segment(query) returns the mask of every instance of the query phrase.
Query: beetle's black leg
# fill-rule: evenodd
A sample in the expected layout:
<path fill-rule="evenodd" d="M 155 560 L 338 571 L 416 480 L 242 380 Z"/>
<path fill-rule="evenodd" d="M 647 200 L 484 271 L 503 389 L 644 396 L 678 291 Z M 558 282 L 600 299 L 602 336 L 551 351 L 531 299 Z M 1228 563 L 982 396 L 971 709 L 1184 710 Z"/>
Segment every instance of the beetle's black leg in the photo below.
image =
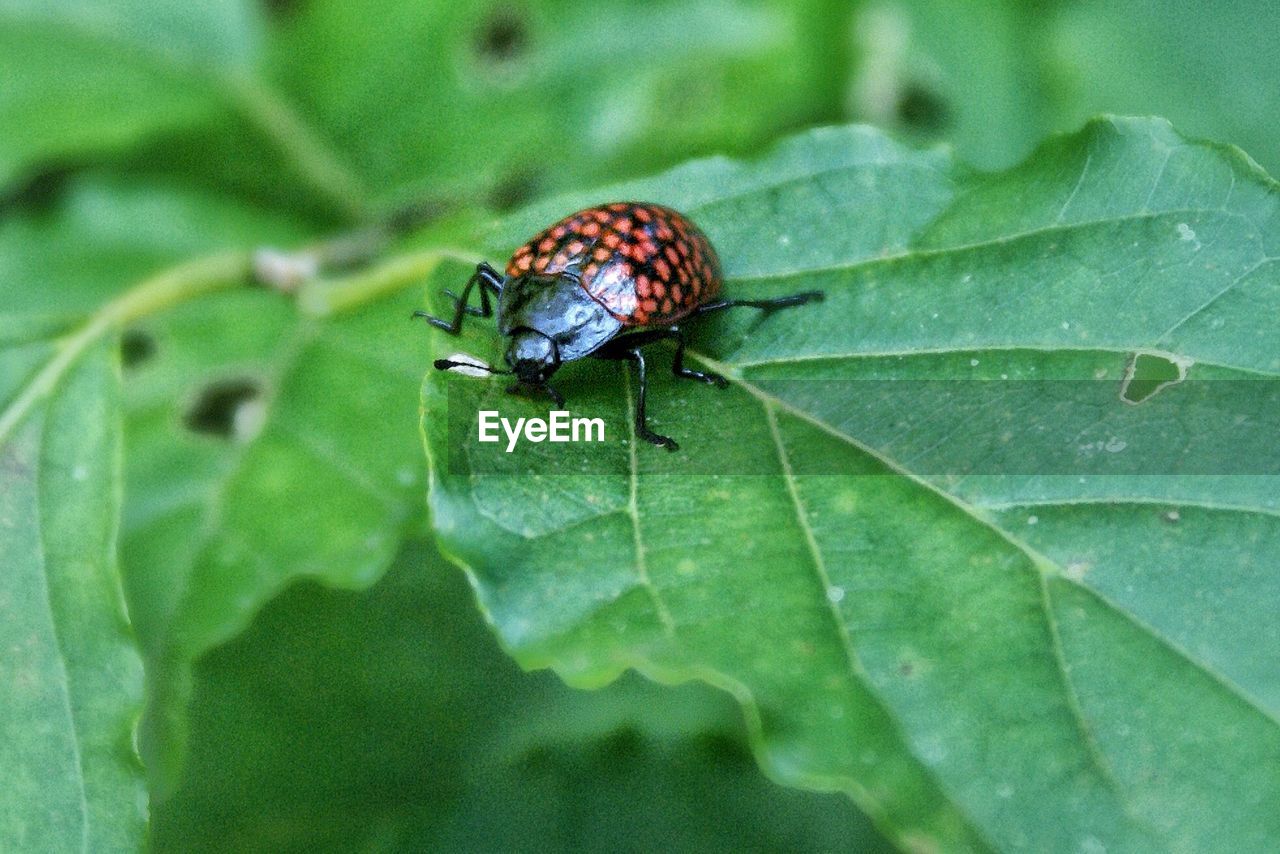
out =
<path fill-rule="evenodd" d="M 482 299 L 482 306 L 480 307 L 465 305 L 464 311 L 467 316 L 480 317 L 489 317 L 491 313 L 484 310 L 487 303 L 487 299 L 484 288 L 481 289 Z M 454 300 L 455 304 L 461 301 L 460 297 L 456 293 L 449 289 L 445 289 L 443 293 Z"/>
<path fill-rule="evenodd" d="M 676 341 L 677 345 L 672 365 L 673 374 L 679 377 L 693 379 L 722 388 L 727 388 L 729 383 L 725 377 L 713 372 L 701 372 L 683 367 L 683 359 L 686 342 L 684 331 L 677 326 L 673 326 L 668 330 Z"/>
<path fill-rule="evenodd" d="M 459 333 L 464 314 L 486 317 L 492 316 L 492 306 L 490 302 L 490 290 L 496 295 L 501 295 L 503 277 L 486 262 L 481 262 L 458 296 L 447 290 L 446 294 L 454 299 L 455 304 L 453 317 L 449 322 L 436 317 L 424 311 L 415 311 L 413 316 L 424 318 L 432 325 L 454 335 Z M 479 310 L 468 307 L 467 303 L 471 291 L 477 284 L 480 286 L 481 306 Z"/>
<path fill-rule="evenodd" d="M 623 357 L 632 361 L 636 365 L 638 384 L 638 389 L 635 407 L 634 418 L 635 433 L 638 437 L 657 445 L 665 447 L 668 451 L 674 451 L 678 449 L 678 444 L 671 438 L 655 433 L 648 429 L 645 411 L 646 402 L 647 382 L 646 364 L 641 348 L 636 347 L 624 352 Z"/>
<path fill-rule="evenodd" d="M 504 277 L 486 262 L 480 262 L 477 266 L 475 276 L 479 277 L 481 302 L 480 316 L 488 318 L 492 315 L 492 309 L 490 301 L 490 290 L 496 298 L 501 295 Z"/>
<path fill-rule="evenodd" d="M 777 298 L 760 300 L 721 300 L 704 304 L 697 309 L 695 314 L 701 315 L 733 307 L 751 307 L 763 309 L 767 312 L 782 308 L 801 305 L 810 302 L 821 301 L 826 297 L 823 291 L 811 291 L 799 293 Z"/>

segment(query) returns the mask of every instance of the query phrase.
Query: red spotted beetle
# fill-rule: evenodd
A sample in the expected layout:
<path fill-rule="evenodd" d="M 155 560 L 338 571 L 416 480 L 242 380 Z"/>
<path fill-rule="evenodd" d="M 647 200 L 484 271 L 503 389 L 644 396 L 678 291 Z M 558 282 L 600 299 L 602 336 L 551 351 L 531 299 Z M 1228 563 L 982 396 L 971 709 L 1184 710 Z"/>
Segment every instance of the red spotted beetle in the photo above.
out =
<path fill-rule="evenodd" d="M 585 357 L 631 361 L 637 370 L 638 392 L 634 416 L 636 435 L 674 451 L 678 443 L 648 429 L 645 415 L 646 363 L 642 348 L 662 340 L 676 341 L 673 374 L 725 388 L 728 382 L 719 374 L 690 370 L 682 364 L 686 340 L 682 321 L 731 307 L 748 306 L 768 311 L 821 300 L 824 293 L 816 291 L 763 300 L 717 299 L 722 283 L 718 257 L 704 234 L 687 217 L 669 208 L 650 203 L 620 202 L 591 207 L 570 215 L 536 235 L 513 254 L 503 275 L 482 261 L 459 295 L 445 291 L 455 302 L 452 319 L 446 321 L 418 310 L 415 315 L 456 336 L 465 315 L 492 316 L 491 294 L 497 298 L 497 329 L 508 339 L 505 371 L 451 359 L 435 360 L 436 369 L 480 369 L 490 373 L 514 375 L 518 381 L 508 391 L 541 390 L 560 406 L 564 399 L 547 381 L 563 363 Z M 480 287 L 480 308 L 467 306 L 472 288 Z"/>

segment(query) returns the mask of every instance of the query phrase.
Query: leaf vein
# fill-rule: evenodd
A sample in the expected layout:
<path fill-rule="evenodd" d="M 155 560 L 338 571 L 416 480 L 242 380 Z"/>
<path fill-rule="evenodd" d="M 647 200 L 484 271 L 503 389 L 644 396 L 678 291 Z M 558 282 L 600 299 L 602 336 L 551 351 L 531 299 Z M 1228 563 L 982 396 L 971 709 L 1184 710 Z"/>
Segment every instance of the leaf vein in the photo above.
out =
<path fill-rule="evenodd" d="M 675 625 L 674 620 L 668 608 L 655 587 L 649 574 L 638 505 L 638 491 L 639 473 L 637 439 L 634 418 L 627 417 L 629 427 L 629 496 L 626 511 L 631 520 L 634 548 L 636 556 L 635 569 L 640 582 L 647 591 L 666 636 L 671 637 L 675 635 Z M 634 411 L 633 393 L 631 386 L 631 372 L 627 370 L 624 374 L 624 384 L 627 413 Z"/>

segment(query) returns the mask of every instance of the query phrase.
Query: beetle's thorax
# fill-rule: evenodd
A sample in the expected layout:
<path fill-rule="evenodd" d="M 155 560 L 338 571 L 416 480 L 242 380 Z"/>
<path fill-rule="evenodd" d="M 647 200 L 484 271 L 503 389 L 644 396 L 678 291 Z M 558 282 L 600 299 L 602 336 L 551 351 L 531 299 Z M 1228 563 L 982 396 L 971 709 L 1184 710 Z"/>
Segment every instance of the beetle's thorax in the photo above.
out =
<path fill-rule="evenodd" d="M 498 330 L 510 339 L 506 358 L 513 370 L 518 370 L 517 362 L 554 357 L 556 365 L 588 355 L 617 334 L 622 326 L 621 322 L 590 296 L 572 274 L 560 274 L 551 276 L 524 275 L 509 279 L 503 287 L 498 308 Z"/>

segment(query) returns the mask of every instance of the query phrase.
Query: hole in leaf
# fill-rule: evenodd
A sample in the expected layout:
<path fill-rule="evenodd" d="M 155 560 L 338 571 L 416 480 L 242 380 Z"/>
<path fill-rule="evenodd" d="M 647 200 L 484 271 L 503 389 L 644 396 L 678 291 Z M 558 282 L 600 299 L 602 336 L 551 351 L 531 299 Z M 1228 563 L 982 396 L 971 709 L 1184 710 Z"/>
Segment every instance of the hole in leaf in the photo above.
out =
<path fill-rule="evenodd" d="M 924 132 L 935 132 L 944 128 L 950 121 L 949 109 L 945 100 L 933 90 L 919 83 L 908 83 L 903 89 L 898 101 L 897 110 L 899 121 L 907 127 Z"/>
<path fill-rule="evenodd" d="M 155 339 L 148 333 L 137 329 L 125 330 L 122 336 L 120 345 L 122 365 L 127 370 L 135 369 L 153 357 L 156 351 Z"/>
<path fill-rule="evenodd" d="M 527 50 L 530 40 L 528 28 L 523 16 L 515 9 L 508 6 L 503 6 L 495 9 L 476 35 L 476 52 L 483 59 L 493 63 L 508 63 L 517 59 Z"/>
<path fill-rule="evenodd" d="M 1127 403 L 1136 405 L 1144 402 L 1166 387 L 1181 382 L 1186 377 L 1187 363 L 1181 363 L 1163 355 L 1144 353 L 1137 353 L 1131 359 L 1127 369 L 1120 393 L 1121 399 Z"/>
<path fill-rule="evenodd" d="M 536 195 L 539 183 L 538 175 L 533 170 L 519 170 L 512 173 L 498 183 L 490 193 L 490 201 L 493 208 L 500 212 L 506 211 L 521 206 L 530 200 Z"/>
<path fill-rule="evenodd" d="M 212 383 L 204 388 L 184 419 L 187 428 L 194 432 L 240 441 L 251 439 L 259 431 L 265 416 L 265 406 L 261 398 L 261 389 L 255 381 L 247 378 L 236 378 Z"/>

